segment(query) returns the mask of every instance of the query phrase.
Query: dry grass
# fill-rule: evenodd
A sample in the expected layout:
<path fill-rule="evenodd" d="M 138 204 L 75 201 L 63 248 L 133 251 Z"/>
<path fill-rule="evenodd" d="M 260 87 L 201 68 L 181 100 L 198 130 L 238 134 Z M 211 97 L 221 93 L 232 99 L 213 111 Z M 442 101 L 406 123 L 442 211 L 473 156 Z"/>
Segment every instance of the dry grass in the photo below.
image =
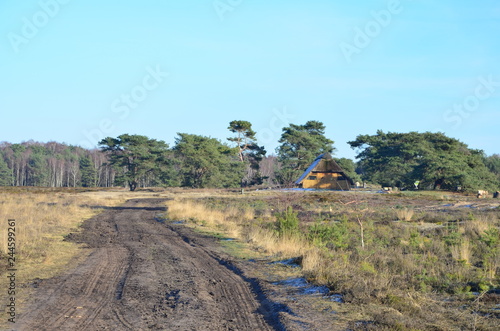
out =
<path fill-rule="evenodd" d="M 307 278 L 313 279 L 315 283 L 323 285 L 328 285 L 332 284 L 335 274 L 332 268 L 332 261 L 324 256 L 323 251 L 315 247 L 310 247 L 303 256 L 302 263 L 302 267 L 304 274 Z"/>
<path fill-rule="evenodd" d="M 226 220 L 230 215 L 221 210 L 217 210 L 211 209 L 200 203 L 198 203 L 192 200 L 187 200 L 176 200 L 168 202 L 168 210 L 169 218 L 176 219 L 195 220 L 201 222 L 206 226 L 215 227 L 226 223 Z"/>
<path fill-rule="evenodd" d="M 400 209 L 396 210 L 396 215 L 398 220 L 407 221 L 411 221 L 414 215 L 414 211 L 413 209 L 403 208 L 404 209 Z"/>
<path fill-rule="evenodd" d="M 38 194 L 28 193 L 12 194 L 0 193 L 0 220 L 16 219 L 16 255 L 21 262 L 20 267 L 33 263 L 50 265 L 57 263 L 52 255 L 60 247 L 69 246 L 63 241 L 64 235 L 75 230 L 82 221 L 95 215 L 101 211 L 100 207 L 117 205 L 125 200 L 118 196 L 101 198 L 62 193 L 54 194 Z M 7 252 L 6 240 L 7 236 L 7 227 L 1 227 L 0 244 L 2 254 Z"/>
<path fill-rule="evenodd" d="M 154 197 L 176 197 L 167 203 L 169 219 L 190 220 L 189 224 L 194 224 L 251 244 L 252 248 L 272 258 L 302 257 L 302 274 L 317 283 L 328 285 L 332 290 L 344 292 L 346 301 L 364 304 L 366 320 L 373 319 L 388 327 L 398 325 L 400 318 L 408 320 L 405 325 L 408 329 L 411 324 L 408 316 L 421 315 L 414 320 L 442 319 L 437 325 L 448 321 L 441 316 L 452 313 L 426 296 L 445 275 L 455 275 L 459 281 L 473 279 L 470 273 L 478 260 L 477 243 L 484 234 L 499 223 L 495 215 L 477 213 L 470 220 L 466 214 L 459 218 L 463 221 L 457 230 L 462 238 L 460 243 L 449 247 L 442 244 L 441 222 L 446 215 L 436 213 L 434 217 L 425 217 L 425 223 L 418 226 L 413 223 L 391 223 L 386 226 L 384 221 L 395 216 L 400 220 L 409 221 L 415 219 L 413 210 L 420 210 L 414 205 L 395 210 L 388 203 L 399 206 L 405 202 L 405 197 L 374 196 L 365 204 L 369 212 L 365 217 L 366 249 L 360 249 L 358 225 L 352 219 L 348 222 L 344 242 L 337 237 L 328 240 L 341 242 L 348 246 L 315 246 L 314 242 L 305 238 L 311 221 L 316 221 L 306 213 L 310 211 L 332 226 L 342 218 L 358 212 L 348 192 L 344 195 L 314 194 L 295 195 L 276 193 L 252 193 L 241 195 L 211 190 L 187 190 L 177 189 L 154 192 L 98 191 L 78 193 L 20 193 L 0 194 L 0 217 L 4 222 L 9 218 L 15 218 L 17 222 L 19 248 L 18 252 L 23 270 L 22 275 L 35 275 L 40 278 L 50 277 L 67 266 L 72 257 L 81 253 L 76 245 L 62 241 L 64 235 L 78 227 L 81 221 L 98 213 L 97 206 L 115 205 L 129 198 Z M 272 226 L 276 219 L 272 212 L 291 205 L 302 211 L 301 228 L 303 235 L 279 235 Z M 484 261 L 486 278 L 497 279 L 500 262 L 497 255 Z M 0 253 L 6 253 L 6 230 L 0 227 Z M 262 203 L 256 210 L 250 202 L 255 195 Z M 380 314 L 379 304 L 388 308 L 391 314 Z M 434 314 L 427 307 L 433 306 Z M 370 224 L 370 218 L 378 222 Z M 375 307 L 371 313 L 367 307 Z M 450 261 L 450 252 L 455 261 Z"/>
<path fill-rule="evenodd" d="M 458 261 L 461 261 L 467 264 L 469 264 L 471 259 L 472 253 L 472 246 L 469 239 L 465 237 L 459 245 L 452 246 L 450 250 L 453 258 Z"/>
<path fill-rule="evenodd" d="M 343 293 L 345 301 L 367 309 L 369 320 L 375 321 L 381 329 L 417 329 L 422 325 L 445 329 L 450 323 L 458 329 L 467 323 L 467 318 L 460 315 L 459 303 L 466 306 L 471 292 L 486 286 L 497 286 L 500 267 L 500 255 L 492 242 L 485 243 L 486 239 L 499 224 L 498 213 L 463 210 L 455 208 L 444 214 L 440 209 L 443 203 L 432 195 L 421 195 L 363 196 L 359 203 L 352 203 L 353 197 L 348 192 L 344 194 L 278 194 L 257 199 L 232 197 L 211 197 L 180 200 L 169 204 L 170 218 L 179 219 L 193 219 L 195 224 L 214 227 L 217 232 L 224 231 L 232 237 L 240 239 L 271 258 L 301 257 L 302 274 L 314 283 L 327 285 L 331 290 Z M 276 229 L 276 217 L 271 214 L 273 210 L 282 210 L 289 206 L 300 212 L 300 234 L 282 236 Z M 363 207 L 362 219 L 365 233 L 365 247 L 360 246 L 359 227 L 356 218 L 360 211 Z M 439 301 L 437 293 L 451 295 L 458 301 L 452 308 L 447 301 Z M 258 206 L 255 214 L 248 210 L 248 206 Z M 484 325 L 491 326 L 491 319 L 485 319 Z M 392 222 L 395 218 L 409 223 Z M 410 221 L 420 219 L 420 225 Z"/>
<path fill-rule="evenodd" d="M 273 255 L 276 255 L 284 258 L 288 258 L 300 256 L 308 249 L 308 245 L 306 241 L 302 238 L 298 236 L 291 235 L 289 236 L 284 236 L 279 238 L 274 242 L 269 243 L 268 247 L 268 251 L 272 252 Z"/>
<path fill-rule="evenodd" d="M 476 218 L 472 220 L 468 220 L 464 221 L 464 233 L 472 237 L 476 237 L 481 235 L 492 226 L 493 222 L 494 222 L 491 216 L 483 215 L 481 215 Z"/>
<path fill-rule="evenodd" d="M 259 226 L 249 226 L 251 221 L 255 219 L 255 210 L 248 208 L 239 208 L 232 206 L 216 209 L 207 207 L 203 202 L 189 199 L 175 200 L 167 202 L 168 208 L 168 214 L 170 219 L 192 220 L 196 224 L 222 231 L 228 236 L 252 243 L 255 247 L 264 252 L 271 255 L 286 258 L 301 256 L 308 248 L 307 242 L 300 236 L 291 235 L 279 237 L 273 230 Z"/>
<path fill-rule="evenodd" d="M 267 252 L 271 254 L 277 253 L 270 248 L 274 247 L 278 239 L 277 234 L 273 232 L 258 226 L 251 226 L 245 233 L 243 237 L 245 241 L 250 243 L 258 249 Z"/>
<path fill-rule="evenodd" d="M 61 272 L 71 263 L 76 261 L 75 257 L 79 256 L 83 257 L 85 253 L 80 250 L 77 244 L 64 241 L 64 236 L 71 232 L 77 231 L 78 227 L 84 220 L 92 217 L 101 211 L 100 206 L 115 206 L 125 201 L 124 197 L 119 194 L 110 192 L 80 194 L 59 192 L 43 193 L 32 193 L 27 191 L 19 193 L 0 193 L 0 219 L 4 225 L 0 227 L 0 257 L 1 269 L 0 288 L 5 289 L 7 279 L 4 275 L 6 268 L 7 238 L 7 219 L 15 219 L 16 223 L 16 281 L 18 288 L 16 295 L 17 302 L 22 303 L 29 294 L 29 288 L 21 285 L 35 278 L 43 279 L 52 277 Z M 0 301 L 4 302 L 6 293 L 0 293 Z M 3 312 L 0 316 L 4 321 Z"/>

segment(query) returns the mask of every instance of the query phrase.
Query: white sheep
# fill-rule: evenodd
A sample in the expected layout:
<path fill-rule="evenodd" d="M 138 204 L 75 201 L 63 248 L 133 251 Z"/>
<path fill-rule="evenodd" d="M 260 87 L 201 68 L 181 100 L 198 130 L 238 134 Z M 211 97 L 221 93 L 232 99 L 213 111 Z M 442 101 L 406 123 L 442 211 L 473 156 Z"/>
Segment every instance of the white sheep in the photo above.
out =
<path fill-rule="evenodd" d="M 489 196 L 488 195 L 488 191 L 484 190 L 478 190 L 477 194 L 477 198 L 481 198 Z"/>

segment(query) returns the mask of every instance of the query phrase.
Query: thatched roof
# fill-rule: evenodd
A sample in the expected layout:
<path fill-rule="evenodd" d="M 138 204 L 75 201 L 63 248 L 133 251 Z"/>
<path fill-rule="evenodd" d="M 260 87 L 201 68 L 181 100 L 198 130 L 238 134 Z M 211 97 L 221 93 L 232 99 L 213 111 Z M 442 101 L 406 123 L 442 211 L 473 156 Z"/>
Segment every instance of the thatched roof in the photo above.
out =
<path fill-rule="evenodd" d="M 305 171 L 295 183 L 296 184 L 300 184 L 311 172 L 332 173 L 339 173 L 346 178 L 353 184 L 352 180 L 337 163 L 333 159 L 330 153 L 325 153 L 320 155 L 319 155 Z M 326 162 L 321 162 L 323 160 Z"/>

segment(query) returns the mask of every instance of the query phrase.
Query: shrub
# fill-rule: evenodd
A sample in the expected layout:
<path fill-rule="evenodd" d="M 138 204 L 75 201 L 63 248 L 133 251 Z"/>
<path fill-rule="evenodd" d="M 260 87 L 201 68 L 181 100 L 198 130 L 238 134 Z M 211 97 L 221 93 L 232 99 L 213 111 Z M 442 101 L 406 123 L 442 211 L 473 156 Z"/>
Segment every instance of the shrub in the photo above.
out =
<path fill-rule="evenodd" d="M 299 220 L 297 214 L 290 205 L 286 210 L 282 212 L 275 215 L 277 220 L 275 224 L 276 224 L 276 229 L 280 237 L 287 235 L 293 235 L 298 233 L 299 227 Z"/>
<path fill-rule="evenodd" d="M 491 228 L 487 230 L 486 230 L 482 236 L 481 237 L 481 241 L 482 241 L 490 248 L 494 248 L 499 245 L 498 244 L 500 240 L 500 231 L 496 228 Z"/>
<path fill-rule="evenodd" d="M 326 224 L 319 222 L 317 222 L 309 227 L 308 238 L 311 243 L 317 246 L 323 247 L 325 246 L 329 248 L 344 248 L 348 247 L 348 236 L 347 219 L 343 218 L 340 222 L 336 222 L 332 224 Z"/>

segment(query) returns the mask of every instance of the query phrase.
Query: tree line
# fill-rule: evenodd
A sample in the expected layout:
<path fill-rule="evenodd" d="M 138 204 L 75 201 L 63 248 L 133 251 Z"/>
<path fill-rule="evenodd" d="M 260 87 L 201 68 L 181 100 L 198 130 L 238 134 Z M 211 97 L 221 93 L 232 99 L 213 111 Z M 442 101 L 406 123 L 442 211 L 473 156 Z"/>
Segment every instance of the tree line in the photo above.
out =
<path fill-rule="evenodd" d="M 98 149 L 88 149 L 55 142 L 42 143 L 31 141 L 15 144 L 4 142 L 0 144 L 0 186 L 96 187 L 127 186 L 132 191 L 140 187 L 162 186 L 167 187 L 220 188 L 253 186 L 290 186 L 319 154 L 335 152 L 334 142 L 326 137 L 324 123 L 317 121 L 309 121 L 302 125 L 291 124 L 283 129 L 275 155 L 268 155 L 263 146 L 259 146 L 250 121 L 236 120 L 229 123 L 227 141 L 194 134 L 178 133 L 172 148 L 163 141 L 140 135 L 123 134 L 117 137 L 108 137 L 100 141 Z M 396 133 L 379 131 L 374 135 L 359 135 L 348 144 L 357 151 L 356 162 L 346 158 L 334 158 L 337 162 L 354 181 L 363 181 L 406 189 L 413 188 L 417 182 L 420 188 L 474 190 L 478 189 L 497 190 L 500 186 L 500 155 L 487 156 L 480 150 L 469 149 L 466 144 L 440 133 Z"/>
<path fill-rule="evenodd" d="M 350 146 L 358 150 L 358 171 L 371 181 L 382 185 L 403 188 L 410 188 L 417 183 L 421 188 L 432 189 L 463 190 L 470 191 L 480 189 L 495 191 L 500 189 L 500 155 L 496 154 L 488 157 L 481 150 L 471 149 L 465 144 L 456 139 L 448 137 L 441 133 L 433 133 L 429 132 L 421 133 L 414 132 L 404 133 L 385 133 L 379 130 L 375 135 L 360 135 L 353 141 L 349 142 Z"/>
<path fill-rule="evenodd" d="M 108 157 L 97 149 L 89 150 L 55 142 L 42 143 L 31 141 L 15 144 L 4 142 L 0 143 L 0 186 L 35 186 L 58 187 L 75 187 L 79 186 L 90 187 L 108 187 L 113 185 L 116 171 L 108 162 Z"/>

